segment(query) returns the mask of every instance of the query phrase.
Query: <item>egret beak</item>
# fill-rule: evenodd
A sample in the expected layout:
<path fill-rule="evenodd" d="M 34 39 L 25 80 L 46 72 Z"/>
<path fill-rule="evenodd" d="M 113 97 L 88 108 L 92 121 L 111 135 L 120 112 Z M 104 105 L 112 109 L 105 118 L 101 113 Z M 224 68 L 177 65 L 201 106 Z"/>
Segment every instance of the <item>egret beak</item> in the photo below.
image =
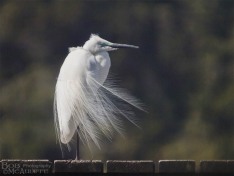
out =
<path fill-rule="evenodd" d="M 120 44 L 114 43 L 110 45 L 110 47 L 115 48 L 132 48 L 136 49 L 140 47 L 132 45 L 124 44 Z"/>

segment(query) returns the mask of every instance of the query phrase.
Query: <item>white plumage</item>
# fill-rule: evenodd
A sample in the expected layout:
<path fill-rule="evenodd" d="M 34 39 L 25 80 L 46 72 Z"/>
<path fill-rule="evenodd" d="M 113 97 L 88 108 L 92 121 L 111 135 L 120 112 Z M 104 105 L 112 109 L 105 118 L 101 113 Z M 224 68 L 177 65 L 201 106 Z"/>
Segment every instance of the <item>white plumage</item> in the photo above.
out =
<path fill-rule="evenodd" d="M 81 140 L 89 145 L 92 141 L 99 147 L 99 142 L 100 138 L 103 134 L 110 139 L 114 129 L 121 134 L 123 129 L 121 117 L 124 117 L 134 123 L 134 118 L 132 110 L 131 112 L 131 107 L 135 107 L 142 110 L 141 104 L 135 98 L 131 96 L 122 89 L 116 88 L 115 83 L 108 79 L 107 78 L 111 64 L 110 58 L 108 52 L 120 48 L 130 47 L 133 48 L 138 48 L 138 47 L 131 45 L 110 43 L 96 35 L 91 35 L 90 39 L 85 43 L 83 47 L 70 48 L 70 52 L 66 58 L 60 70 L 56 86 L 54 104 L 54 111 L 56 131 L 60 142 L 66 144 L 70 142 L 75 132 L 77 131 Z"/>

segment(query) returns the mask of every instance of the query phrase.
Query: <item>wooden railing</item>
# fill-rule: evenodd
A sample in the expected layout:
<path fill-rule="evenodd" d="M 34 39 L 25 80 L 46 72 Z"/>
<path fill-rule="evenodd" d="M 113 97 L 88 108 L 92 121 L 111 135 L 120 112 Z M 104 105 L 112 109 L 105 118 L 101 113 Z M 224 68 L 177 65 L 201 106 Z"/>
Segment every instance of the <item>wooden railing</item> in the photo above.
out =
<path fill-rule="evenodd" d="M 5 175 L 10 175 L 15 174 L 20 175 L 27 174 L 54 174 L 52 175 L 61 174 L 74 174 L 78 175 L 87 174 L 99 175 L 124 174 L 133 174 L 137 175 L 141 174 L 152 175 L 164 175 L 162 174 L 172 175 L 177 174 L 190 175 L 215 174 L 229 174 L 234 175 L 234 160 L 206 160 L 200 161 L 196 166 L 196 162 L 193 160 L 161 160 L 157 161 L 147 160 L 111 160 L 104 162 L 97 160 L 57 160 L 53 161 L 45 160 L 1 160 L 0 165 L 0 174 Z"/>

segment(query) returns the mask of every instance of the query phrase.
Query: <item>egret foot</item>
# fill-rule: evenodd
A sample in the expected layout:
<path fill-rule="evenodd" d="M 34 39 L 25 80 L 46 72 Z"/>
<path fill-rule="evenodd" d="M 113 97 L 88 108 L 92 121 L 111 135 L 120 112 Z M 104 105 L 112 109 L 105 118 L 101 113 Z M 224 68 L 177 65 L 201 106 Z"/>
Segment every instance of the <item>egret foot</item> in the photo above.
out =
<path fill-rule="evenodd" d="M 76 142 L 76 156 L 75 160 L 80 160 L 79 146 L 79 140 L 78 127 L 77 129 L 77 133 L 76 131 L 77 136 L 76 139 L 77 137 Z"/>

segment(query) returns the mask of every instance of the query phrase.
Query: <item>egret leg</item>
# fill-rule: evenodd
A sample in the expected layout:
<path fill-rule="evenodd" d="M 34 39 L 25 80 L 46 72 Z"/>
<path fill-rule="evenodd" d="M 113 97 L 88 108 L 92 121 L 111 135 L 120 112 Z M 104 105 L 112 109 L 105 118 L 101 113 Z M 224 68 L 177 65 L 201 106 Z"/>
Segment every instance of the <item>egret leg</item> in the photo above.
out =
<path fill-rule="evenodd" d="M 79 128 L 77 126 L 76 135 L 77 136 L 76 139 L 77 137 L 76 142 L 76 156 L 75 160 L 80 160 L 79 146 L 79 133 L 78 132 Z"/>

